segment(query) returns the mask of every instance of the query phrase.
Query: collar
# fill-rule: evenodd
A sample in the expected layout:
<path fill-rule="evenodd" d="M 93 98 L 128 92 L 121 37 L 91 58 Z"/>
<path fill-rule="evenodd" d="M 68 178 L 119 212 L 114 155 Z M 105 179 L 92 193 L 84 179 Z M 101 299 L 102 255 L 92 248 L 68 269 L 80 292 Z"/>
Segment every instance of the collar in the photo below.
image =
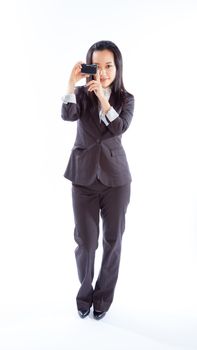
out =
<path fill-rule="evenodd" d="M 108 98 L 110 97 L 111 93 L 111 88 L 109 87 L 105 88 L 103 88 L 104 95 Z"/>

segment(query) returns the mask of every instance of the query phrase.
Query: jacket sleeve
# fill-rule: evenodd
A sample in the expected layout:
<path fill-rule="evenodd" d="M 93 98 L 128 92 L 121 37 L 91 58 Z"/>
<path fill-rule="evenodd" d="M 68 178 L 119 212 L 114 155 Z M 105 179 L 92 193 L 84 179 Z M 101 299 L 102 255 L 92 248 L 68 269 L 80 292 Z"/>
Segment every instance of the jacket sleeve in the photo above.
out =
<path fill-rule="evenodd" d="M 70 98 L 70 95 L 66 96 L 68 97 L 67 102 L 66 100 L 62 103 L 61 112 L 61 116 L 63 120 L 68 121 L 75 121 L 79 119 L 81 113 L 80 102 L 77 95 L 77 89 L 76 87 L 75 92 L 76 98 Z M 69 101 L 73 100 L 72 101 L 72 102 Z"/>
<path fill-rule="evenodd" d="M 118 117 L 116 118 L 111 122 L 109 124 L 107 127 L 110 132 L 114 135 L 119 135 L 125 132 L 128 128 L 131 122 L 133 116 L 134 106 L 134 96 L 130 94 L 127 94 L 125 97 L 122 107 L 122 109 Z"/>
<path fill-rule="evenodd" d="M 78 104 L 76 103 L 70 103 L 70 102 L 66 104 L 64 102 L 62 105 L 61 112 L 61 116 L 63 120 L 68 121 L 75 121 L 79 119 L 80 117 L 80 109 Z"/>

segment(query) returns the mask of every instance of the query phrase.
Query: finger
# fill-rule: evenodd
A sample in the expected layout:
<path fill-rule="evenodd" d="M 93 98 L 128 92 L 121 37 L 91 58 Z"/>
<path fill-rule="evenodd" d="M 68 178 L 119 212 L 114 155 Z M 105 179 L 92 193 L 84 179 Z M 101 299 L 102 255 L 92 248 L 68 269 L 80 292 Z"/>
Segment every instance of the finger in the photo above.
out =
<path fill-rule="evenodd" d="M 92 91 L 97 90 L 97 87 L 95 86 L 90 86 L 88 89 L 88 91 Z"/>
<path fill-rule="evenodd" d="M 97 87 L 90 87 L 89 86 L 88 91 L 93 91 L 98 90 Z"/>
<path fill-rule="evenodd" d="M 75 65 L 74 67 L 75 69 L 80 71 L 82 69 L 82 65 L 83 61 L 78 61 Z"/>
<path fill-rule="evenodd" d="M 80 66 L 83 64 L 83 61 L 78 61 L 76 64 Z"/>
<path fill-rule="evenodd" d="M 80 72 L 82 77 L 85 78 L 91 77 L 90 76 L 90 75 L 86 73 L 81 72 L 83 73 Z"/>
<path fill-rule="evenodd" d="M 98 69 L 97 72 L 95 76 L 97 81 L 100 82 L 100 75 Z"/>
<path fill-rule="evenodd" d="M 80 67 L 83 62 L 82 61 L 78 61 L 74 66 L 74 68 Z"/>
<path fill-rule="evenodd" d="M 96 83 L 96 81 L 94 80 L 90 80 L 87 84 L 87 86 L 90 86 Z"/>
<path fill-rule="evenodd" d="M 96 88 L 96 86 L 92 84 L 90 85 L 87 84 L 87 87 L 90 89 Z"/>

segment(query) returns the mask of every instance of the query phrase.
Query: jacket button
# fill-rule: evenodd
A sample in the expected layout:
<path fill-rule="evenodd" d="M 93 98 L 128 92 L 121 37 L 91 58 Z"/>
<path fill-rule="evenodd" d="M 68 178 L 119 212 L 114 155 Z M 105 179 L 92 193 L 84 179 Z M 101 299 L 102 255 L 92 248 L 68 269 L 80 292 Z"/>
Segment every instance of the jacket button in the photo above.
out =
<path fill-rule="evenodd" d="M 102 140 L 98 139 L 96 140 L 97 144 L 100 144 L 102 142 L 100 141 Z"/>

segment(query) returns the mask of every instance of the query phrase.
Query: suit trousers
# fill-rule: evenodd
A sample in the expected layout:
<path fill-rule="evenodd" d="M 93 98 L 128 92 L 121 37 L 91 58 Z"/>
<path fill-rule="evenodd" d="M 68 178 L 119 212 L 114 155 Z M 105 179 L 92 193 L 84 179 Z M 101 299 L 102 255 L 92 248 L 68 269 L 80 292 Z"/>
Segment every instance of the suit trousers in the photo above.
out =
<path fill-rule="evenodd" d="M 86 187 L 81 185 L 73 184 L 72 189 L 72 196 L 75 225 L 74 236 L 77 246 L 75 252 L 78 274 L 81 285 L 76 298 L 77 305 L 78 309 L 87 309 L 94 305 L 94 309 L 101 311 L 107 311 L 112 303 L 119 270 L 122 236 L 125 229 L 125 215 L 130 199 L 130 182 L 126 185 L 115 187 L 109 187 L 103 184 L 98 179 L 91 185 Z M 94 274 L 94 269 L 95 253 L 98 246 L 99 230 L 99 223 L 100 215 L 102 219 L 103 237 L 103 252 L 100 270 L 94 289 L 92 285 Z"/>

